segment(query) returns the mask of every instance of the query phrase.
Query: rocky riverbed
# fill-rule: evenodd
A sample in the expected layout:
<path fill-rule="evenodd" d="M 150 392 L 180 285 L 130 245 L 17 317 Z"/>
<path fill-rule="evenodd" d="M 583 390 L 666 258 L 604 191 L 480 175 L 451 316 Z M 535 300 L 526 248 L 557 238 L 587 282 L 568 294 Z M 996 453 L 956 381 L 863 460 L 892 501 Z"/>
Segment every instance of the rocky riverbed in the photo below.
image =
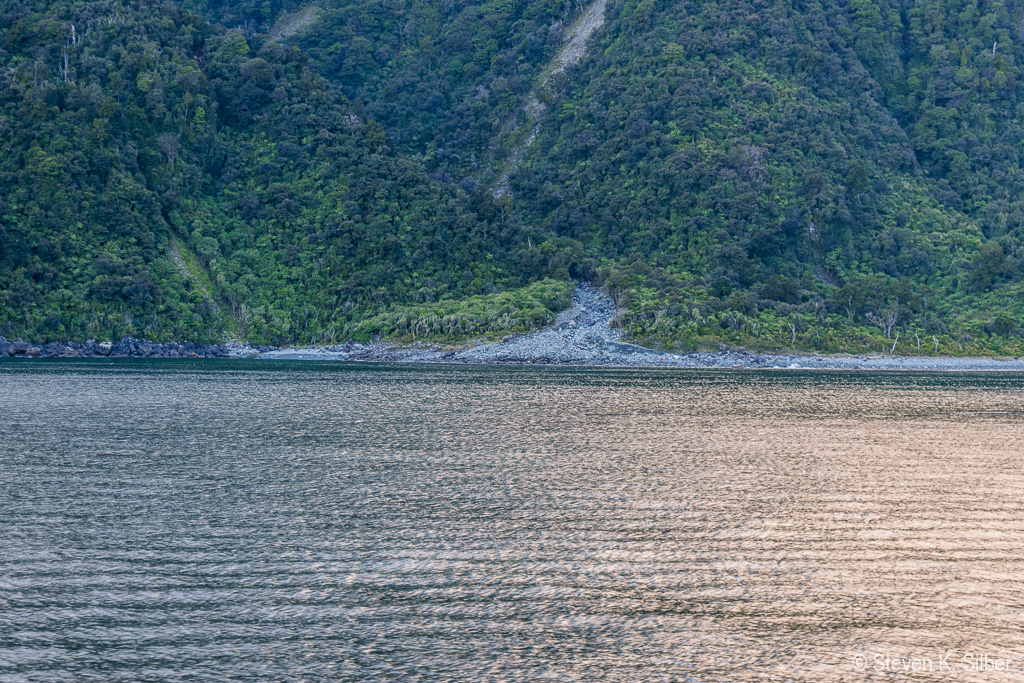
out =
<path fill-rule="evenodd" d="M 427 344 L 357 343 L 311 348 L 275 348 L 237 344 L 207 345 L 174 342 L 154 343 L 127 337 L 117 342 L 53 343 L 37 344 L 0 338 L 0 358 L 17 357 L 41 358 L 52 357 L 243 358 L 469 364 L 560 365 L 606 367 L 631 367 L 810 369 L 1000 370 L 1024 370 L 1024 359 L 955 358 L 773 354 L 731 350 L 677 354 L 655 350 L 621 341 L 621 332 L 610 325 L 616 310 L 611 299 L 595 288 L 581 285 L 574 294 L 571 307 L 559 314 L 551 327 L 527 334 L 513 335 L 500 342 L 470 344 L 456 349 Z"/>

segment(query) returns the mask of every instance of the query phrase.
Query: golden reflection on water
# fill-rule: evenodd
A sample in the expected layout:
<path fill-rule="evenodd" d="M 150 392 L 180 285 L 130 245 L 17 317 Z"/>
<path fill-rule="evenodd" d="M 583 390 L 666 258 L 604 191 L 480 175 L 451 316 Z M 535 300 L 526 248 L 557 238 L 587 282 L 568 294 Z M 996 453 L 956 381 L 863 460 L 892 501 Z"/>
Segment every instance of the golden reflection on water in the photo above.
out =
<path fill-rule="evenodd" d="M 10 418 L 0 452 L 7 483 L 0 483 L 0 571 L 6 608 L 0 618 L 0 672 L 54 680 L 59 670 L 129 681 L 146 672 L 249 678 L 532 680 L 882 680 L 878 666 L 933 666 L 915 677 L 970 681 L 1024 679 L 1024 428 L 1024 376 L 1005 374 L 811 373 L 361 367 L 239 362 L 199 371 L 172 364 L 125 364 L 112 373 L 73 363 L 33 372 L 0 368 L 0 406 Z M 1016 660 L 1008 672 L 966 670 L 970 654 Z"/>

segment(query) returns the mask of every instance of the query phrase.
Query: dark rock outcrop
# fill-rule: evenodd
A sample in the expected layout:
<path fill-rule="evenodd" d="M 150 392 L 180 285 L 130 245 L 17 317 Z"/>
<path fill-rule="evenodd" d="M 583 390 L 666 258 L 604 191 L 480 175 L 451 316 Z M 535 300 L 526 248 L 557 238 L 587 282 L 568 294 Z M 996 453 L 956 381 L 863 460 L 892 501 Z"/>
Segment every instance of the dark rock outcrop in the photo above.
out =
<path fill-rule="evenodd" d="M 103 341 L 89 340 L 85 342 L 50 342 L 43 344 L 36 344 L 20 340 L 10 341 L 0 336 L 0 358 L 22 357 L 27 358 L 49 358 L 53 357 L 74 358 L 106 357 L 115 358 L 135 357 L 140 358 L 227 358 L 233 356 L 232 347 L 225 345 L 207 345 L 190 342 L 155 342 L 126 337 L 118 341 Z M 270 351 L 270 347 L 256 347 L 240 354 L 251 356 L 253 351 L 257 352 Z"/>

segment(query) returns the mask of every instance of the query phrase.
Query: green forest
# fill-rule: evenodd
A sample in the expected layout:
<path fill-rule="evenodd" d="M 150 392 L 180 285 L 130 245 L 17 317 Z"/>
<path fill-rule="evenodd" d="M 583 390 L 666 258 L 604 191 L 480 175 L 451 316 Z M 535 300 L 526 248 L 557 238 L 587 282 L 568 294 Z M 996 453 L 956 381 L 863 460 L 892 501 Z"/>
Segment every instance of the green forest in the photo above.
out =
<path fill-rule="evenodd" d="M 538 0 L 299 0 L 240 1 L 0 0 L 0 335 L 36 341 L 136 338 L 288 345 L 379 339 L 454 343 L 541 328 L 569 303 L 574 281 L 604 286 L 620 309 L 616 319 L 628 339 L 670 351 L 728 347 L 819 352 L 985 355 L 1024 355 L 1024 2 L 949 0 L 611 0 L 582 60 L 543 89 L 544 113 L 504 196 L 491 191 L 513 144 L 509 134 L 586 2 Z"/>

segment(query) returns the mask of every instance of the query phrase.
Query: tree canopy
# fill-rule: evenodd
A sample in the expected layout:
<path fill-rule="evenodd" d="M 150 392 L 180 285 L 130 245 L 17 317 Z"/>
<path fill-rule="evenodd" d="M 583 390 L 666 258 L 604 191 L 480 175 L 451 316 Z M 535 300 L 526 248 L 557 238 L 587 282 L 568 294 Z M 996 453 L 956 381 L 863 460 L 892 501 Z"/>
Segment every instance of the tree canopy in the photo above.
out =
<path fill-rule="evenodd" d="M 455 339 L 536 328 L 569 302 L 565 282 L 583 279 L 600 283 L 616 296 L 625 332 L 633 339 L 677 350 L 717 344 L 855 352 L 888 348 L 899 334 L 904 352 L 1016 353 L 1022 344 L 1024 229 L 1022 3 L 981 0 L 703 0 L 612 0 L 582 62 L 551 81 L 537 135 L 501 199 L 489 192 L 509 151 L 509 132 L 583 5 L 535 0 L 328 0 L 310 8 L 295 2 L 125 2 L 121 0 L 0 0 L 0 334 L 41 340 L 139 337 L 215 341 L 228 337 L 263 343 L 312 343 L 370 337 Z M 305 16 L 293 33 L 280 28 Z"/>

